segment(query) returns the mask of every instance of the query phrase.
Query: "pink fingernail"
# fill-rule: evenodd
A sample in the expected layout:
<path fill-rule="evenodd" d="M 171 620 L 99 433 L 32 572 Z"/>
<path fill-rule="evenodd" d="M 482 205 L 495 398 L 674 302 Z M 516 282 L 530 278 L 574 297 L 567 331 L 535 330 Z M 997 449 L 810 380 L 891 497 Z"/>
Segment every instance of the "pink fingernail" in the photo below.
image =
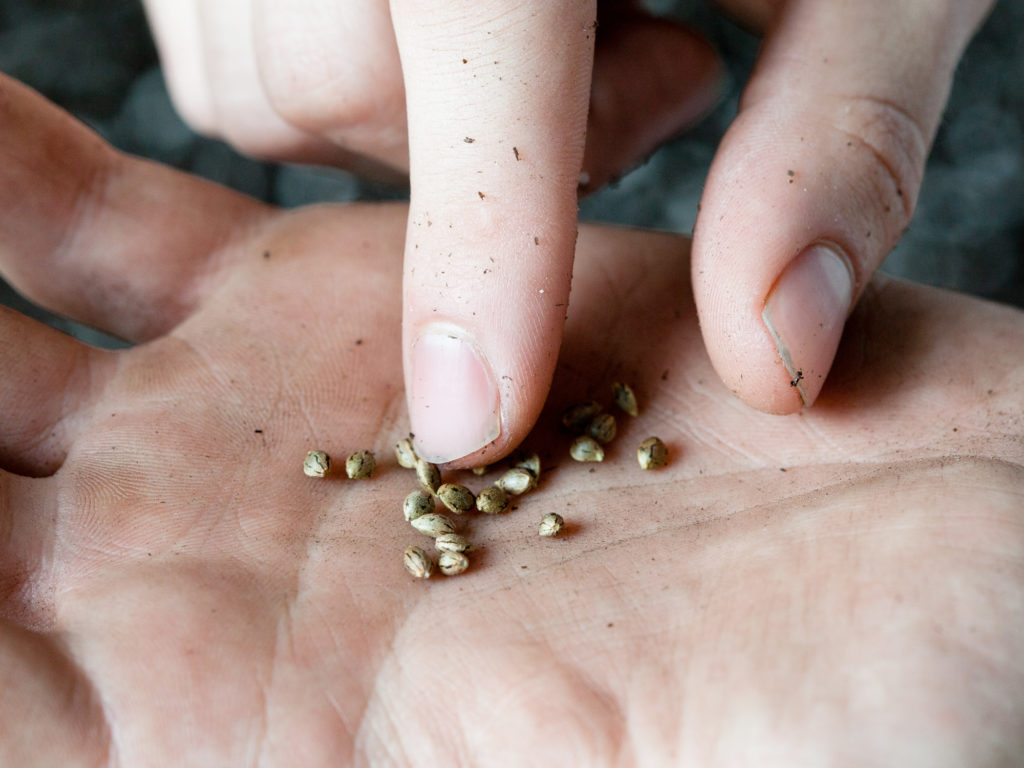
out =
<path fill-rule="evenodd" d="M 411 381 L 410 416 L 417 454 L 428 461 L 442 463 L 463 457 L 480 449 L 497 438 L 501 432 L 499 394 L 491 371 L 483 357 L 460 329 L 446 326 L 430 330 L 415 342 L 411 357 L 412 372 Z"/>
<path fill-rule="evenodd" d="M 804 405 L 811 405 L 819 394 L 835 355 L 850 308 L 853 294 L 853 273 L 847 258 L 833 246 L 817 244 L 806 249 L 788 265 L 769 294 L 762 313 L 763 319 L 776 344 L 779 354 Z"/>

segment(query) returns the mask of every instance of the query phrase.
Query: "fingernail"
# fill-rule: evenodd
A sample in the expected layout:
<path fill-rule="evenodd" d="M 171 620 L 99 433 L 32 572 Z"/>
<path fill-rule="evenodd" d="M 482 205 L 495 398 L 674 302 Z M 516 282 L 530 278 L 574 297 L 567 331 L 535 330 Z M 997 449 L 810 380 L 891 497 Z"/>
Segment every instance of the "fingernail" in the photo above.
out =
<path fill-rule="evenodd" d="M 823 244 L 816 244 L 806 249 L 786 267 L 768 296 L 762 314 L 763 319 L 776 344 L 778 352 L 790 376 L 790 385 L 797 390 L 805 406 L 812 404 L 819 394 L 835 355 L 850 308 L 853 294 L 853 272 L 848 260 L 837 248 Z"/>
<path fill-rule="evenodd" d="M 412 374 L 411 379 L 410 418 L 417 454 L 428 461 L 442 463 L 463 457 L 480 449 L 498 437 L 501 431 L 498 389 L 487 362 L 462 330 L 452 326 L 431 329 L 415 342 L 411 356 Z"/>

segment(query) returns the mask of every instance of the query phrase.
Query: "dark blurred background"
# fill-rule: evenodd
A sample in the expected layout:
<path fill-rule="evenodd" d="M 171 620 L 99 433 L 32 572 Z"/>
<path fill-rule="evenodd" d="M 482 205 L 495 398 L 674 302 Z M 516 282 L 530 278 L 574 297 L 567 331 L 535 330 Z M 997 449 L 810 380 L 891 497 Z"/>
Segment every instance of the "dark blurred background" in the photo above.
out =
<path fill-rule="evenodd" d="M 222 143 L 195 136 L 177 116 L 170 103 L 141 6 L 136 0 L 0 0 L 0 70 L 24 81 L 79 117 L 117 147 L 207 177 L 259 198 L 288 207 L 314 202 L 405 197 L 407 191 L 367 182 L 337 170 L 265 163 L 241 156 Z M 914 222 L 883 267 L 886 272 L 926 283 L 953 288 L 1024 307 L 1024 0 L 1000 0 L 960 63 L 947 112 L 934 144 Z M 729 62 L 731 90 L 713 114 L 611 186 L 582 201 L 580 217 L 690 233 L 702 185 L 717 142 L 735 114 L 739 93 L 757 54 L 758 41 L 726 21 L 699 0 L 647 0 L 653 11 L 691 21 L 710 38 Z M 0 283 L 0 300 L 96 343 L 108 343 L 102 336 L 32 308 L 6 286 Z"/>

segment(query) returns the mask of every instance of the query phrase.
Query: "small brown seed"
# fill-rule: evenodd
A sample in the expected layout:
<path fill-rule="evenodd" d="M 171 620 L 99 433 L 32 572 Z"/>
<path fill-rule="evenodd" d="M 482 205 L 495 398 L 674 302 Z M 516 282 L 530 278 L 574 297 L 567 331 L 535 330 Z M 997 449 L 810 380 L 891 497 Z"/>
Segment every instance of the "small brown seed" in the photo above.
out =
<path fill-rule="evenodd" d="M 419 489 L 409 493 L 403 503 L 403 510 L 405 518 L 409 522 L 426 514 L 434 512 L 435 508 L 435 502 L 432 496 L 425 491 Z"/>
<path fill-rule="evenodd" d="M 536 452 L 528 454 L 522 453 L 517 456 L 514 466 L 526 469 L 532 473 L 539 480 L 541 468 L 540 456 Z"/>
<path fill-rule="evenodd" d="M 621 410 L 634 417 L 638 417 L 638 405 L 635 394 L 631 387 L 627 384 L 620 382 L 616 382 L 612 384 L 614 402 Z"/>
<path fill-rule="evenodd" d="M 570 431 L 577 434 L 583 432 L 594 417 L 603 410 L 602 406 L 595 401 L 586 401 L 571 406 L 563 411 L 561 419 L 563 426 Z"/>
<path fill-rule="evenodd" d="M 429 579 L 433 568 L 433 563 L 430 558 L 424 550 L 417 546 L 407 546 L 404 551 L 404 565 L 407 571 L 414 577 L 420 579 Z"/>
<path fill-rule="evenodd" d="M 616 436 L 617 428 L 615 417 L 609 413 L 601 413 L 594 417 L 587 428 L 587 434 L 600 443 L 605 444 L 611 441 Z"/>
<path fill-rule="evenodd" d="M 508 495 L 503 488 L 496 486 L 491 486 L 480 491 L 476 498 L 476 506 L 479 511 L 486 514 L 497 514 L 505 511 L 509 505 Z"/>
<path fill-rule="evenodd" d="M 472 492 L 464 486 L 458 484 L 446 483 L 438 487 L 436 494 L 443 504 L 451 511 L 457 514 L 461 514 L 472 509 L 475 503 L 475 498 Z"/>
<path fill-rule="evenodd" d="M 375 472 L 376 466 L 374 454 L 370 451 L 364 450 L 353 452 L 346 460 L 346 470 L 347 476 L 351 479 L 362 479 L 371 478 Z"/>
<path fill-rule="evenodd" d="M 435 513 L 427 513 L 411 520 L 410 522 L 413 527 L 420 532 L 433 538 L 448 533 L 455 533 L 455 526 L 451 519 L 443 515 Z"/>
<path fill-rule="evenodd" d="M 601 462 L 604 458 L 604 448 L 595 440 L 591 436 L 583 435 L 575 439 L 570 447 L 570 455 L 574 460 L 582 462 Z"/>
<path fill-rule="evenodd" d="M 527 469 L 520 467 L 513 467 L 508 470 L 496 481 L 495 485 L 509 494 L 518 495 L 525 493 L 537 486 L 537 478 Z"/>
<path fill-rule="evenodd" d="M 543 537 L 553 537 L 558 535 L 564 527 L 564 521 L 562 517 L 556 513 L 548 513 L 542 519 L 539 526 L 539 535 Z"/>
<path fill-rule="evenodd" d="M 441 484 L 441 477 L 439 468 L 435 465 L 420 458 L 416 462 L 415 469 L 418 479 L 423 486 L 433 493 L 436 492 Z"/>
<path fill-rule="evenodd" d="M 486 466 L 481 466 L 477 467 L 473 467 L 470 471 L 476 476 L 481 476 L 487 473 L 489 468 Z"/>
<path fill-rule="evenodd" d="M 642 442 L 637 450 L 637 459 L 641 468 L 645 470 L 661 468 L 667 465 L 669 456 L 667 447 L 662 440 L 657 437 L 650 437 Z"/>
<path fill-rule="evenodd" d="M 410 438 L 403 438 L 396 443 L 395 448 L 395 453 L 398 464 L 403 468 L 414 469 L 416 465 L 417 457 Z"/>
<path fill-rule="evenodd" d="M 460 552 L 442 551 L 438 560 L 438 566 L 441 572 L 447 576 L 458 575 L 466 571 L 469 565 L 469 561 L 466 555 Z"/>
<path fill-rule="evenodd" d="M 326 476 L 330 470 L 330 457 L 326 452 L 319 450 L 311 450 L 306 455 L 303 464 L 303 468 L 304 474 L 310 477 L 316 477 L 321 478 Z"/>
<path fill-rule="evenodd" d="M 470 548 L 470 544 L 466 538 L 458 534 L 451 533 L 449 534 L 442 534 L 435 539 L 435 548 L 441 551 L 456 552 L 465 552 Z"/>

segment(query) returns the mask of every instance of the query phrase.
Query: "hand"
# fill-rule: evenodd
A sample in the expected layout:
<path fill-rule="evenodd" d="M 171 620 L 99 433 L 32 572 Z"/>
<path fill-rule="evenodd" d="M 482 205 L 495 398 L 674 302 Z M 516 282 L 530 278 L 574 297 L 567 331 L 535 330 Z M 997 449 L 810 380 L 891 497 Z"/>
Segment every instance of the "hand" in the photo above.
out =
<path fill-rule="evenodd" d="M 597 11 L 595 2 L 417 2 L 254 2 L 246 0 L 213 3 L 149 0 L 147 6 L 176 102 L 190 122 L 253 153 L 290 159 L 329 161 L 367 171 L 367 162 L 411 171 L 412 204 L 405 257 L 404 363 L 418 450 L 438 462 L 460 459 L 463 466 L 498 458 L 520 443 L 538 416 L 550 386 L 565 317 L 576 232 L 576 206 L 581 163 L 594 186 L 631 165 L 706 111 L 719 96 L 719 62 L 707 43 L 679 25 L 646 17 L 620 1 L 601 4 L 601 38 L 594 54 Z"/>
<path fill-rule="evenodd" d="M 142 344 L 119 352 L 95 350 L 6 310 L 0 316 L 0 462 L 0 761 L 5 765 L 162 765 L 515 764 L 527 754 L 545 764 L 771 765 L 865 763 L 998 765 L 1024 750 L 1021 482 L 1024 314 L 1007 308 L 898 282 L 874 281 L 850 321 L 831 384 L 812 411 L 779 419 L 741 409 L 714 375 L 701 343 L 685 270 L 687 242 L 671 235 L 589 228 L 581 232 L 571 313 L 549 408 L 525 443 L 545 457 L 542 485 L 505 516 L 461 521 L 476 546 L 468 574 L 416 583 L 401 569 L 402 548 L 423 541 L 397 511 L 414 482 L 389 451 L 408 428 L 401 382 L 398 296 L 404 207 L 353 206 L 277 212 L 218 187 L 121 155 L 19 84 L 0 78 L 0 269 L 25 295 L 57 311 Z M 566 460 L 566 438 L 553 427 L 562 406 L 590 396 L 608 400 L 609 383 L 631 381 L 643 401 L 637 421 L 624 416 L 605 463 L 591 468 Z M 312 446 L 341 457 L 359 447 L 375 450 L 381 466 L 373 481 L 309 480 L 298 468 Z M 673 450 L 669 468 L 644 474 L 633 460 L 634 446 L 654 432 Z M 548 510 L 563 513 L 570 530 L 560 539 L 540 540 L 535 525 Z M 477 489 L 493 478 L 451 472 Z"/>
<path fill-rule="evenodd" d="M 423 452 L 464 467 L 505 453 L 520 441 L 539 413 L 556 358 L 571 269 L 575 187 L 590 69 L 592 4 L 440 4 L 396 2 L 394 21 L 379 3 L 296 10 L 240 0 L 210 8 L 151 0 L 150 7 L 177 95 L 192 120 L 254 149 L 329 156 L 340 143 L 400 167 L 406 156 L 402 79 L 396 53 L 403 53 L 411 123 L 413 209 L 406 252 L 404 361 L 413 423 Z M 815 402 L 830 367 L 846 317 L 861 291 L 910 220 L 931 142 L 960 52 L 992 0 L 931 4 L 724 0 L 727 11 L 768 32 L 760 62 L 710 174 L 696 231 L 693 281 L 704 339 L 718 375 L 740 398 L 762 410 L 788 413 Z M 599 182 L 678 129 L 710 104 L 718 72 L 707 48 L 678 28 L 625 13 L 627 24 L 607 24 L 595 70 L 584 168 Z M 434 418 L 460 402 L 459 418 Z M 255 37 L 236 34 L 252 25 Z"/>

